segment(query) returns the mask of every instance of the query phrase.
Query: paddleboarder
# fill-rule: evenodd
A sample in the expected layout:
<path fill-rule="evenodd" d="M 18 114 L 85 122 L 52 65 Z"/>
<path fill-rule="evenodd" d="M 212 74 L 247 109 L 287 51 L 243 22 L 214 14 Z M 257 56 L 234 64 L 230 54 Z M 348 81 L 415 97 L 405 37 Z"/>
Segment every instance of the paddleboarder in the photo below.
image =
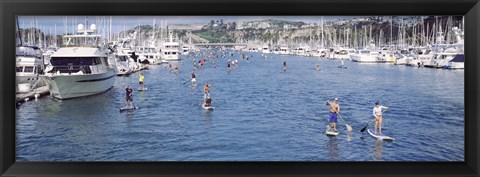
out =
<path fill-rule="evenodd" d="M 192 72 L 191 77 L 191 82 L 194 83 L 196 82 L 196 77 L 195 72 Z"/>
<path fill-rule="evenodd" d="M 130 101 L 130 107 L 131 105 L 130 109 L 131 109 L 135 108 L 133 106 L 133 93 L 132 86 L 130 85 L 128 85 L 126 89 L 126 104 L 125 108 L 128 108 L 128 104 Z"/>
<path fill-rule="evenodd" d="M 204 87 L 204 104 L 208 103 L 207 102 L 207 99 L 210 97 L 209 92 L 209 86 L 207 82 Z"/>
<path fill-rule="evenodd" d="M 382 109 L 388 109 L 388 107 L 380 105 L 379 101 L 376 101 L 375 103 L 375 107 L 373 109 L 373 114 L 375 118 L 375 125 L 374 134 L 377 134 L 377 126 L 378 128 L 378 133 L 381 134 L 382 134 Z"/>
<path fill-rule="evenodd" d="M 338 102 L 338 98 L 335 98 L 333 103 L 328 100 L 327 99 L 326 105 L 330 106 L 329 119 L 329 128 L 331 129 L 333 124 L 333 130 L 336 131 L 337 131 L 336 127 L 337 121 L 337 116 L 340 111 L 340 106 Z"/>
<path fill-rule="evenodd" d="M 144 77 L 143 73 L 140 73 L 139 78 L 139 83 L 141 90 L 144 90 Z"/>

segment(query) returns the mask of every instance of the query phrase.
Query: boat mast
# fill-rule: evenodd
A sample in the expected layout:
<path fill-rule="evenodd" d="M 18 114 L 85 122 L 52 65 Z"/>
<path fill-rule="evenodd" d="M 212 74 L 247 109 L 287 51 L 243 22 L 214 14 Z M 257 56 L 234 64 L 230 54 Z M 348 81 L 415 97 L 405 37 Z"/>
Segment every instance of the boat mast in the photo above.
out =
<path fill-rule="evenodd" d="M 22 37 L 20 28 L 19 23 L 18 16 L 16 16 L 17 30 L 18 34 L 20 41 L 19 39 L 20 45 L 21 46 L 23 46 Z"/>

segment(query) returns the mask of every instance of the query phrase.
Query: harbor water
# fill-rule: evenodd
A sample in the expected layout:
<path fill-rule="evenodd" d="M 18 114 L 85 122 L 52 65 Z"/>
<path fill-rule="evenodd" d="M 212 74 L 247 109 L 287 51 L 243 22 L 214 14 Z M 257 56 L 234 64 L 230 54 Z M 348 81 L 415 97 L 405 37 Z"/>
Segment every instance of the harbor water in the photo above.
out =
<path fill-rule="evenodd" d="M 151 65 L 149 70 L 140 71 L 145 75 L 146 92 L 137 92 L 139 72 L 126 77 L 117 77 L 113 88 L 103 94 L 67 100 L 58 100 L 47 96 L 23 104 L 16 112 L 16 156 L 18 161 L 464 161 L 464 71 L 397 66 L 392 64 L 367 64 L 345 61 L 346 69 L 337 68 L 341 61 L 297 56 L 269 54 L 264 60 L 260 53 L 246 53 L 254 59 L 242 59 L 236 55 L 216 59 L 217 68 L 210 61 L 196 70 L 197 86 L 193 87 L 189 80 L 193 67 L 192 59 L 186 57 L 178 62 L 179 70 L 174 70 L 175 64 Z M 376 101 L 391 108 L 383 114 L 384 134 L 396 138 L 393 142 L 380 141 L 359 130 L 373 119 L 372 110 Z M 354 130 L 348 133 L 343 122 L 339 119 L 338 126 L 340 133 L 337 137 L 326 136 L 325 131 L 328 121 L 329 107 L 324 104 L 338 96 L 341 108 L 340 115 Z M 133 111 L 118 112 L 120 108 L 125 106 L 125 88 L 130 83 L 134 89 L 133 103 L 141 108 Z M 203 100 L 203 84 L 211 84 L 210 92 L 215 110 L 206 112 L 200 105 Z M 227 70 L 227 59 L 239 59 L 239 67 Z M 287 62 L 287 70 L 283 71 L 283 61 Z M 321 70 L 315 70 L 318 62 Z"/>

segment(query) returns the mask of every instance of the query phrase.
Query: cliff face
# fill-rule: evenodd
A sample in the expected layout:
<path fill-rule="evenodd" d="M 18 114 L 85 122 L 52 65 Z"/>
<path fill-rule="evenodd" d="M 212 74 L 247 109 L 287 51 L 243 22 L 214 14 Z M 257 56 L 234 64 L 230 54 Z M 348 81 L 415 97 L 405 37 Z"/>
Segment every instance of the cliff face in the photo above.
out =
<path fill-rule="evenodd" d="M 184 43 L 192 42 L 193 43 L 222 43 L 231 42 L 244 43 L 249 42 L 275 44 L 308 43 L 317 43 L 323 40 L 325 45 L 334 45 L 363 46 L 372 41 L 378 45 L 388 45 L 391 41 L 395 42 L 402 41 L 406 43 L 427 43 L 431 41 L 441 25 L 446 39 L 448 32 L 453 40 L 451 33 L 447 29 L 455 26 L 459 26 L 462 19 L 461 15 L 453 17 L 424 17 L 423 19 L 418 17 L 393 17 L 393 27 L 390 22 L 390 17 L 372 17 L 359 20 L 343 20 L 328 22 L 324 23 L 323 29 L 317 24 L 309 24 L 302 22 L 297 22 L 277 20 L 264 20 L 260 21 L 236 22 L 211 21 L 207 24 L 177 25 L 170 25 L 169 28 L 174 31 L 175 35 Z M 137 31 L 137 38 L 146 39 L 154 34 L 156 38 L 166 37 L 166 29 L 161 30 L 157 27 L 154 32 L 152 26 L 144 25 L 128 31 L 125 33 L 131 33 Z"/>

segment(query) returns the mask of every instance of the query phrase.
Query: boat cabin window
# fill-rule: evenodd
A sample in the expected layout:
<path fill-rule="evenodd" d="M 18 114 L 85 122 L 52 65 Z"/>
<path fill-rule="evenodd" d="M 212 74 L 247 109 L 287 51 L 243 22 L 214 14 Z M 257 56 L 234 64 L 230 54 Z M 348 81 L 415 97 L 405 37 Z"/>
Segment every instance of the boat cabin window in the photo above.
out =
<path fill-rule="evenodd" d="M 77 66 L 90 65 L 94 65 L 101 64 L 101 59 L 98 57 L 52 57 L 50 61 L 53 66 L 65 66 L 72 65 Z"/>
<path fill-rule="evenodd" d="M 23 72 L 23 68 L 25 67 L 16 67 L 16 72 Z"/>
<path fill-rule="evenodd" d="M 400 53 L 403 54 L 409 54 L 410 52 L 406 50 L 401 50 Z"/>
<path fill-rule="evenodd" d="M 22 72 L 29 73 L 33 73 L 34 69 L 34 67 L 32 66 L 25 66 L 24 71 Z"/>
<path fill-rule="evenodd" d="M 398 53 L 396 53 L 395 56 L 396 59 L 400 59 L 404 58 L 404 56 Z"/>
<path fill-rule="evenodd" d="M 367 50 L 363 51 L 360 51 L 361 54 L 369 54 L 371 52 L 369 51 L 365 51 Z"/>
<path fill-rule="evenodd" d="M 119 61 L 127 61 L 127 56 L 120 56 L 118 57 Z"/>

